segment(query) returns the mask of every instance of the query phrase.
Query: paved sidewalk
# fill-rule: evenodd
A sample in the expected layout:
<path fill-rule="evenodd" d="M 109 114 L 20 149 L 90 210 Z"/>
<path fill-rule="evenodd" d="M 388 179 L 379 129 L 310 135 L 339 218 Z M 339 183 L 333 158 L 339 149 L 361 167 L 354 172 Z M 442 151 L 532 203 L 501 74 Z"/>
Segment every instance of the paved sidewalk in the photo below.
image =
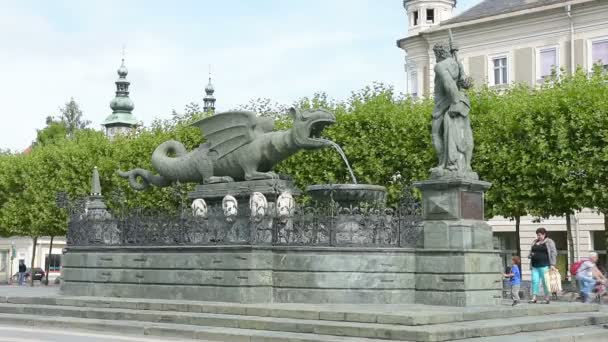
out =
<path fill-rule="evenodd" d="M 12 327 L 0 325 L 0 342 L 80 342 L 84 341 L 89 342 L 162 342 L 166 341 L 183 342 L 196 341 L 191 339 L 179 339 L 167 337 L 157 337 L 159 338 L 132 335 L 131 336 L 123 334 L 119 335 L 111 333 L 96 332 L 72 329 L 58 329 L 39 327 Z M 207 342 L 202 340 L 195 340 L 201 342 Z"/>
<path fill-rule="evenodd" d="M 37 284 L 33 287 L 26 285 L 18 286 L 20 285 L 0 285 L 0 296 L 10 296 L 39 297 L 49 297 L 60 296 L 60 285 L 50 285 L 48 286 Z"/>

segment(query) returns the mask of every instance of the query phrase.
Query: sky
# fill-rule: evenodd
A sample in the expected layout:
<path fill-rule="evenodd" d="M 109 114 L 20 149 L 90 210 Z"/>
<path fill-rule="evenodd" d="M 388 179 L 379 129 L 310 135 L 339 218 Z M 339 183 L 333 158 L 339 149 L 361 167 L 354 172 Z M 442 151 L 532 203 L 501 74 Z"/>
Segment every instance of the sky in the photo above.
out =
<path fill-rule="evenodd" d="M 92 121 L 91 127 L 101 129 L 100 123 L 112 112 L 109 106 L 115 91 L 116 70 L 120 66 L 123 46 L 135 116 L 147 125 L 157 118 L 169 118 L 173 109 L 180 113 L 189 102 L 202 103 L 210 65 L 217 111 L 228 110 L 257 98 L 268 98 L 287 105 L 321 90 L 336 100 L 345 99 L 354 91 L 378 81 L 393 86 L 398 92 L 405 89 L 404 52 L 396 47 L 396 40 L 406 36 L 407 18 L 401 0 L 178 0 L 174 1 L 140 0 L 119 1 L 41 0 L 0 0 L 0 100 L 4 120 L 0 128 L 0 148 L 22 151 L 35 140 L 36 130 L 44 128 L 46 116 L 57 116 L 60 109 L 72 96 L 84 112 L 85 119 Z M 457 13 L 482 0 L 458 0 Z"/>

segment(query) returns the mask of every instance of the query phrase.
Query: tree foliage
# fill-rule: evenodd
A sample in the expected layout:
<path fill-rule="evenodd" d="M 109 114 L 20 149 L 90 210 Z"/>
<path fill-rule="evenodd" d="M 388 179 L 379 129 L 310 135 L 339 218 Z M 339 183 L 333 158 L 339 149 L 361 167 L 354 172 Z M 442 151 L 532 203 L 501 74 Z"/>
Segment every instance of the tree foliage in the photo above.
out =
<path fill-rule="evenodd" d="M 83 118 L 83 112 L 77 102 L 72 98 L 64 105 L 64 106 L 60 108 L 60 121 L 64 124 L 69 138 L 72 138 L 77 130 L 86 128 L 91 122 Z"/>
<path fill-rule="evenodd" d="M 608 208 L 608 77 L 598 69 L 592 76 L 580 71 L 572 76 L 555 77 L 538 89 L 515 86 L 500 94 L 489 88 L 471 89 L 472 120 L 475 142 L 473 167 L 483 179 L 494 183 L 487 193 L 486 214 L 516 218 L 529 214 L 542 217 L 571 214 L 583 207 L 595 207 L 606 212 Z M 190 151 L 204 141 L 200 131 L 188 125 L 206 115 L 198 107 L 189 103 L 183 113 L 176 113 L 166 120 L 158 120 L 128 136 L 119 136 L 110 142 L 101 132 L 85 128 L 84 119 L 78 114 L 72 126 L 61 120 L 49 122 L 46 128 L 38 132 L 37 147 L 28 155 L 5 153 L 0 155 L 0 235 L 59 235 L 65 231 L 66 216 L 55 204 L 56 192 L 67 192 L 71 198 L 84 197 L 90 191 L 90 178 L 93 167 L 98 167 L 107 204 L 115 210 L 137 207 L 173 210 L 179 207 L 184 192 L 192 189 L 193 184 L 136 192 L 115 171 L 139 167 L 152 169 L 150 155 L 159 144 L 169 139 L 181 141 Z M 326 93 L 317 93 L 293 103 L 298 109 L 325 108 L 336 114 L 338 123 L 326 129 L 324 135 L 342 146 L 359 182 L 386 186 L 389 191 L 389 203 L 395 205 L 402 195 L 402 185 L 428 178 L 429 169 L 437 163 L 430 136 L 433 101 L 429 99 L 415 100 L 395 94 L 394 90 L 381 84 L 374 84 L 351 94 L 345 101 L 332 100 Z M 313 184 L 351 182 L 344 163 L 335 150 L 301 151 L 277 166 L 278 172 L 292 176 L 300 189 Z M 238 108 L 256 111 L 262 115 L 274 117 L 277 130 L 292 126 L 292 118 L 282 114 L 289 107 L 267 99 L 258 99 Z M 69 134 L 70 127 L 76 127 L 70 139 L 60 138 Z"/>

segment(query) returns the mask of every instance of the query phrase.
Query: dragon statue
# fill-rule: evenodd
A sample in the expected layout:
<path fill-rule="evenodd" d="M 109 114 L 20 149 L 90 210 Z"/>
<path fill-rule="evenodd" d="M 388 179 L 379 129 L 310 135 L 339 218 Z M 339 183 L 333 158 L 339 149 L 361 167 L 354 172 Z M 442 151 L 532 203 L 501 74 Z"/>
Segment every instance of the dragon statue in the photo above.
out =
<path fill-rule="evenodd" d="M 308 150 L 329 146 L 328 140 L 322 139 L 320 135 L 326 126 L 333 124 L 336 120 L 333 114 L 324 110 L 315 110 L 300 112 L 291 107 L 290 112 L 294 120 L 293 128 L 283 131 L 273 131 L 274 123 L 273 119 L 258 117 L 254 112 L 236 111 L 221 113 L 199 120 L 191 125 L 200 128 L 207 141 L 188 153 L 182 143 L 172 140 L 166 141 L 157 147 L 153 153 L 151 162 L 158 175 L 148 170 L 138 168 L 125 172 L 118 170 L 120 177 L 128 178 L 131 187 L 137 190 L 145 190 L 150 184 L 161 187 L 168 186 L 173 182 L 196 182 L 203 184 L 265 179 L 278 179 L 279 175 L 271 171 L 275 165 L 302 149 Z"/>

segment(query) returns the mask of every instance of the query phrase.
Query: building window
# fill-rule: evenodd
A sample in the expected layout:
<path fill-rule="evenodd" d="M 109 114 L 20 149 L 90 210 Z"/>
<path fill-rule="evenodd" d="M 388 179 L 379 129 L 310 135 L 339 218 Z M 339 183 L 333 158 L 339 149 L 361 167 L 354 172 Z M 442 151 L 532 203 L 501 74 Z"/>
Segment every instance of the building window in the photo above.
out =
<path fill-rule="evenodd" d="M 600 40 L 592 42 L 592 51 L 591 55 L 593 64 L 600 64 L 606 70 L 608 70 L 608 39 Z"/>
<path fill-rule="evenodd" d="M 550 48 L 539 49 L 539 79 L 544 79 L 552 74 L 554 68 L 558 67 L 557 54 L 557 48 L 554 47 Z"/>
<path fill-rule="evenodd" d="M 8 264 L 9 260 L 9 251 L 0 251 L 0 272 L 4 273 L 5 271 L 6 273 L 6 265 Z"/>
<path fill-rule="evenodd" d="M 50 254 L 52 255 L 47 255 L 45 259 L 45 265 L 49 265 L 48 266 L 49 271 L 60 271 L 61 263 L 61 255 L 59 254 Z"/>
<path fill-rule="evenodd" d="M 413 26 L 418 26 L 419 22 L 419 11 L 414 11 L 413 14 Z"/>
<path fill-rule="evenodd" d="M 417 97 L 418 95 L 418 73 L 414 71 L 410 73 L 410 95 L 413 97 Z"/>
<path fill-rule="evenodd" d="M 507 66 L 507 58 L 504 56 L 492 58 L 492 62 L 493 70 L 494 80 L 493 84 L 495 85 L 508 84 L 507 71 L 508 71 Z"/>
<path fill-rule="evenodd" d="M 435 20 L 435 14 L 434 9 L 427 9 L 426 12 L 426 18 L 427 24 L 433 24 Z"/>

